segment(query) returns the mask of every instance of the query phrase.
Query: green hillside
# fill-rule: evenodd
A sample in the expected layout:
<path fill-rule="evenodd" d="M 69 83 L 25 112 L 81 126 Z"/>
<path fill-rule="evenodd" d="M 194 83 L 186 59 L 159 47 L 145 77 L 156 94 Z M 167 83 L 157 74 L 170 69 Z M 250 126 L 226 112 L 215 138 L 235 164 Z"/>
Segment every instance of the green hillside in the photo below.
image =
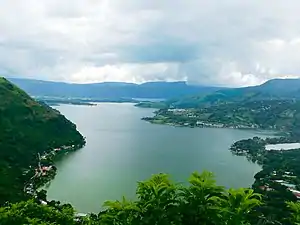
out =
<path fill-rule="evenodd" d="M 53 148 L 65 145 L 84 145 L 84 140 L 81 134 L 76 130 L 76 126 L 57 111 L 45 105 L 41 105 L 31 98 L 24 92 L 4 78 L 0 78 L 0 128 L 1 126 L 0 138 L 0 205 L 7 201 L 17 201 L 26 197 L 23 192 L 24 183 L 32 176 L 29 166 L 37 164 L 37 153 L 41 153 L 49 151 Z"/>
<path fill-rule="evenodd" d="M 246 102 L 261 100 L 289 100 L 300 99 L 300 79 L 273 79 L 275 80 L 270 80 L 265 83 L 261 85 L 251 87 L 239 88 L 235 88 L 219 90 L 213 93 L 196 95 L 181 97 L 169 100 L 165 102 L 166 106 L 170 107 L 181 108 L 192 108 L 205 107 L 218 104 L 236 102 Z"/>
<path fill-rule="evenodd" d="M 255 129 L 277 130 L 279 131 L 292 133 L 294 136 L 299 135 L 300 119 L 300 101 L 296 100 L 259 100 L 255 101 L 250 101 L 231 103 L 213 105 L 208 107 L 204 107 L 185 109 L 161 109 L 155 112 L 154 117 L 147 117 L 143 119 L 152 123 L 196 127 L 221 127 Z"/>

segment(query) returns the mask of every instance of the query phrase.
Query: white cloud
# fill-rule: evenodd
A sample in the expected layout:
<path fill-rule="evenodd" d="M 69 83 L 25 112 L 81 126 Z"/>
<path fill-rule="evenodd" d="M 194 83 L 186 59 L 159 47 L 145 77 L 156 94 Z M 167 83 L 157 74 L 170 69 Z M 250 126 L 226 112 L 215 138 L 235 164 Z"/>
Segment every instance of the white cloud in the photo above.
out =
<path fill-rule="evenodd" d="M 167 63 L 137 64 L 131 63 L 129 64 L 123 64 L 107 65 L 99 67 L 88 66 L 81 68 L 81 70 L 73 74 L 67 78 L 77 83 L 92 83 L 101 81 L 106 82 L 113 81 L 126 82 L 141 83 L 151 80 L 152 81 L 165 80 L 169 81 L 176 80 L 186 80 L 186 77 L 181 77 L 173 78 L 175 74 L 178 74 L 178 68 L 177 64 Z"/>
<path fill-rule="evenodd" d="M 127 1 L 115 0 L 42 0 L 12 0 L 0 2 L 0 72 L 5 75 L 77 82 L 123 81 L 140 82 L 151 80 L 179 80 L 184 79 L 190 82 L 230 86 L 253 85 L 275 77 L 298 77 L 300 69 L 299 63 L 300 51 L 300 2 L 295 0 L 284 1 L 278 0 L 270 1 L 252 0 L 242 1 L 236 0 L 212 1 L 198 0 L 176 0 L 154 1 L 136 0 Z"/>

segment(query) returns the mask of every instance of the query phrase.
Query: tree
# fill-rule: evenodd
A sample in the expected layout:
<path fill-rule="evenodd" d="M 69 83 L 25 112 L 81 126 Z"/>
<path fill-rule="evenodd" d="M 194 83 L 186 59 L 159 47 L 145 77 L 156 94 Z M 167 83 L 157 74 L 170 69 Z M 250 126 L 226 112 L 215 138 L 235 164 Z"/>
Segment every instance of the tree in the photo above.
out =
<path fill-rule="evenodd" d="M 47 200 L 47 191 L 43 189 L 41 190 L 36 192 L 36 198 L 39 200 L 46 202 Z"/>
<path fill-rule="evenodd" d="M 289 220 L 290 220 L 291 224 L 300 225 L 300 203 L 296 202 L 298 203 L 292 202 L 287 202 L 287 205 L 289 209 L 290 209 L 292 213 L 291 212 L 291 216 Z"/>
<path fill-rule="evenodd" d="M 223 197 L 224 188 L 216 185 L 216 182 L 212 173 L 205 171 L 200 174 L 196 172 L 192 174 L 189 180 L 191 185 L 187 188 L 185 187 L 181 189 L 181 194 L 183 198 L 181 205 L 181 211 L 183 215 L 183 220 L 184 224 L 215 224 L 220 221 L 219 209 L 216 197 Z"/>
<path fill-rule="evenodd" d="M 188 224 L 195 225 L 261 225 L 300 224 L 300 203 L 296 203 L 291 201 L 287 203 L 288 214 L 284 213 L 280 221 L 271 214 L 264 214 L 261 207 L 263 204 L 262 195 L 255 193 L 253 189 L 246 189 L 242 188 L 225 190 L 222 186 L 217 185 L 212 173 L 205 171 L 202 174 L 194 172 L 189 180 L 189 185 L 184 186 L 171 182 L 167 174 L 160 174 L 154 175 L 148 180 L 139 183 L 136 191 L 137 197 L 135 201 L 131 201 L 123 197 L 121 201 L 107 201 L 104 205 L 106 209 L 97 215 L 93 214 L 83 217 L 77 217 L 73 208 L 70 204 L 61 204 L 55 201 L 48 202 L 47 205 L 40 204 L 39 201 L 33 200 L 11 204 L 5 207 L 0 208 L 0 224 L 3 225 L 33 225 L 37 224 L 48 225 L 60 224 L 71 225 L 178 225 L 184 225 Z"/>
<path fill-rule="evenodd" d="M 68 205 L 67 207 L 63 207 L 59 210 L 53 207 L 36 203 L 33 199 L 28 201 L 25 201 L 14 204 L 10 204 L 9 206 L 0 208 L 0 224 L 5 225 L 38 224 L 45 224 L 49 225 L 56 224 L 60 224 L 71 225 L 76 224 L 74 220 L 74 209 Z"/>
<path fill-rule="evenodd" d="M 106 212 L 102 217 L 101 221 L 107 222 L 105 223 L 114 222 L 110 224 L 146 224 L 152 225 L 155 224 L 174 224 L 175 221 L 180 221 L 180 214 L 178 210 L 179 208 L 179 197 L 178 192 L 179 190 L 176 185 L 171 182 L 166 174 L 157 174 L 159 175 L 154 175 L 148 180 L 139 183 L 136 191 L 137 195 L 138 201 L 135 202 L 127 201 L 124 196 L 122 201 L 106 202 L 104 206 L 109 207 Z"/>
<path fill-rule="evenodd" d="M 216 199 L 220 201 L 220 209 L 222 216 L 223 221 L 226 221 L 226 224 L 231 225 L 233 225 L 250 224 L 248 219 L 247 216 L 251 213 L 254 208 L 262 204 L 261 199 L 261 195 L 256 193 L 251 189 L 250 189 L 241 188 L 236 190 L 234 189 L 229 189 L 227 193 L 225 194 L 225 198 L 218 198 Z"/>
<path fill-rule="evenodd" d="M 138 219 L 138 215 L 139 209 L 134 202 L 128 201 L 123 195 L 122 201 L 106 201 L 103 206 L 108 208 L 107 209 L 102 215 L 100 213 L 100 219 L 101 223 L 105 224 L 122 225 L 126 225 L 139 224 L 134 222 Z"/>

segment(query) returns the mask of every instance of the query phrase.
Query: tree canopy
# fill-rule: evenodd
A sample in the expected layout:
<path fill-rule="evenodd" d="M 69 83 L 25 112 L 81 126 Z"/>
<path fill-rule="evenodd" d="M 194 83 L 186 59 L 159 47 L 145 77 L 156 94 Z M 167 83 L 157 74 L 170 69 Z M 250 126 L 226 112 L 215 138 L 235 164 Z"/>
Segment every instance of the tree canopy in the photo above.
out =
<path fill-rule="evenodd" d="M 39 204 L 37 199 L 13 204 L 0 208 L 0 225 L 41 224 L 47 225 L 60 224 L 70 225 L 77 224 L 125 225 L 183 225 L 187 224 L 216 225 L 282 224 L 289 225 L 300 223 L 300 203 L 292 202 L 286 202 L 290 214 L 284 219 L 284 223 L 267 218 L 262 212 L 258 210 L 264 203 L 261 195 L 256 193 L 251 189 L 244 188 L 227 190 L 223 187 L 217 185 L 212 173 L 205 171 L 201 174 L 196 172 L 192 174 L 189 180 L 189 185 L 183 185 L 172 182 L 167 174 L 159 174 L 153 175 L 150 179 L 138 183 L 137 187 L 135 200 L 129 200 L 124 197 L 121 200 L 104 202 L 105 210 L 97 214 L 91 214 L 80 218 L 76 217 L 75 211 L 70 204 L 63 205 L 52 201 L 45 205 Z"/>

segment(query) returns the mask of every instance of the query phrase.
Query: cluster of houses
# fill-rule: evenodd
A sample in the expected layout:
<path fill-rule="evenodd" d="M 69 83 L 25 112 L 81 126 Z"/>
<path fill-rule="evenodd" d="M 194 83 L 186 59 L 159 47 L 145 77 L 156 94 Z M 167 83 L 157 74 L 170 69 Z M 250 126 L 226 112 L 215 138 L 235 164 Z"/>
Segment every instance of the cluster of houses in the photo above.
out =
<path fill-rule="evenodd" d="M 254 129 L 259 128 L 259 125 L 254 124 L 248 125 L 231 125 L 222 123 L 212 122 L 207 122 L 198 120 L 195 125 L 199 127 L 205 127 L 222 128 L 226 128 L 245 129 Z M 166 111 L 173 113 L 175 115 L 183 115 L 189 118 L 197 118 L 197 114 L 192 110 L 188 109 L 177 109 L 171 108 Z M 190 122 L 186 122 L 182 125 L 187 126 L 191 126 L 192 124 L 188 123 Z"/>
<path fill-rule="evenodd" d="M 47 174 L 47 172 L 51 171 L 53 168 L 52 164 L 51 166 L 45 166 L 41 167 L 41 174 L 42 176 L 46 176 Z"/>
<path fill-rule="evenodd" d="M 300 191 L 296 189 L 296 185 L 294 184 L 288 183 L 290 182 L 283 179 L 285 178 L 292 179 L 297 177 L 290 172 L 284 172 L 283 176 L 282 174 L 282 179 L 278 180 L 274 180 L 274 182 L 275 182 L 283 186 L 284 186 L 290 191 L 298 198 L 296 199 L 300 199 Z M 274 189 L 267 184 L 265 185 L 259 186 L 260 189 L 266 191 L 273 191 Z M 275 176 L 277 175 L 277 172 L 275 171 L 273 171 L 272 175 Z"/>
<path fill-rule="evenodd" d="M 197 116 L 192 110 L 188 109 L 168 109 L 168 112 L 172 112 L 175 115 L 185 115 L 187 117 L 192 118 L 196 118 Z"/>
<path fill-rule="evenodd" d="M 48 153 L 44 153 L 41 157 L 39 153 L 38 156 L 39 160 L 38 165 L 38 167 L 34 169 L 35 172 L 33 177 L 31 177 L 30 181 L 31 182 L 26 185 L 25 184 L 24 191 L 28 194 L 33 195 L 35 194 L 34 183 L 34 179 L 41 177 L 46 177 L 50 171 L 51 171 L 54 169 L 53 165 L 41 165 L 41 161 L 44 160 L 51 159 L 51 157 L 55 155 L 59 152 L 63 150 L 67 150 L 74 149 L 76 145 L 72 145 L 68 146 L 64 145 L 59 148 L 55 148 L 51 151 Z M 24 172 L 28 173 L 32 167 L 30 165 L 30 169 Z"/>
<path fill-rule="evenodd" d="M 168 112 L 171 112 L 176 115 L 180 115 L 184 114 L 189 110 L 185 109 L 176 109 L 172 108 L 174 109 L 170 108 L 169 107 Z"/>
<path fill-rule="evenodd" d="M 75 147 L 75 145 L 72 145 L 68 146 L 64 145 L 59 148 L 54 148 L 53 150 L 54 152 L 58 152 L 62 150 L 67 150 L 76 148 Z"/>
<path fill-rule="evenodd" d="M 223 128 L 224 126 L 224 124 L 212 123 L 205 122 L 199 121 L 197 121 L 196 124 L 196 126 L 204 127 L 208 127 Z"/>
<path fill-rule="evenodd" d="M 255 125 L 230 125 L 219 123 L 213 123 L 209 122 L 197 121 L 196 124 L 197 127 L 204 127 L 221 128 L 226 128 L 243 129 L 254 129 L 259 127 Z M 190 126 L 191 124 L 187 122 L 182 125 L 186 126 Z"/>

